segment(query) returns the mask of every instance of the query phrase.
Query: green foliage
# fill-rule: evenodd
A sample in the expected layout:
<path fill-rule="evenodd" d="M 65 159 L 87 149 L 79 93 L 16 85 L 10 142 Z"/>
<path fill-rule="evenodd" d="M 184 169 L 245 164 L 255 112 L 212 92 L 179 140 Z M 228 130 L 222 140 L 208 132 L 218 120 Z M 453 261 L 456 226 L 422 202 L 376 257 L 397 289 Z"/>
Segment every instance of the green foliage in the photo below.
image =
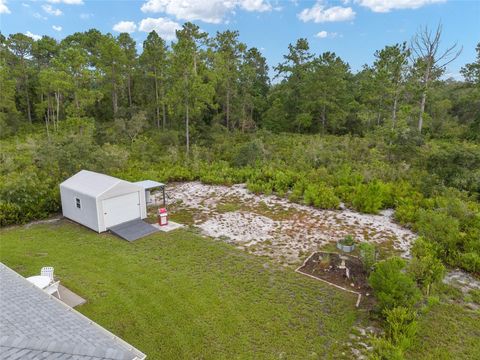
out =
<path fill-rule="evenodd" d="M 259 138 L 240 146 L 236 155 L 234 155 L 233 164 L 238 167 L 250 166 L 254 166 L 258 162 L 264 159 L 265 155 L 265 150 L 262 142 Z"/>
<path fill-rule="evenodd" d="M 355 209 L 361 212 L 370 213 L 376 214 L 377 213 L 386 206 L 392 206 L 391 195 L 391 186 L 378 181 L 374 181 L 367 184 L 360 184 L 355 187 L 355 191 L 352 203 Z"/>
<path fill-rule="evenodd" d="M 304 200 L 305 204 L 314 206 L 319 208 L 326 209 L 335 209 L 339 207 L 340 201 L 334 192 L 333 188 L 323 183 L 316 184 L 308 184 L 304 192 Z"/>
<path fill-rule="evenodd" d="M 391 309 L 386 309 L 383 314 L 385 318 L 385 337 L 396 346 L 404 350 L 411 346 L 417 331 L 416 314 L 409 308 L 399 306 Z"/>
<path fill-rule="evenodd" d="M 475 273 L 480 273 L 480 256 L 478 252 L 466 252 L 468 253 L 463 253 L 459 255 L 459 263 L 462 267 L 464 269 L 467 271 Z"/>
<path fill-rule="evenodd" d="M 415 226 L 419 234 L 435 244 L 440 245 L 440 254 L 449 264 L 455 264 L 457 253 L 459 249 L 460 237 L 459 223 L 458 220 L 447 214 L 436 210 L 425 210 L 421 209 L 418 214 L 418 219 L 416 222 Z"/>
<path fill-rule="evenodd" d="M 375 295 L 378 300 L 380 310 L 392 309 L 398 306 L 409 307 L 413 306 L 419 299 L 420 295 L 413 279 L 403 271 L 406 265 L 403 259 L 397 257 L 393 257 L 386 260 L 381 261 L 376 264 L 374 270 L 370 275 L 368 279 L 369 284 L 373 288 Z"/>
<path fill-rule="evenodd" d="M 367 273 L 370 273 L 377 260 L 376 248 L 374 244 L 366 242 L 361 242 L 358 247 L 360 251 L 360 258 L 362 262 Z"/>
<path fill-rule="evenodd" d="M 348 246 L 353 246 L 355 244 L 355 240 L 353 236 L 351 235 L 346 235 L 344 238 L 339 241 L 341 245 Z"/>

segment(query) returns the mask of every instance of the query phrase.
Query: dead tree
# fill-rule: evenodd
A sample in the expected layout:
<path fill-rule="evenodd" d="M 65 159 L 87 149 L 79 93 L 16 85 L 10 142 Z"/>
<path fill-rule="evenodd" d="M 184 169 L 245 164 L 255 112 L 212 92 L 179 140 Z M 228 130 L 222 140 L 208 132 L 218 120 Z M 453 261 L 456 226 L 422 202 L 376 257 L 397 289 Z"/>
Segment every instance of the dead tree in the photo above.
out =
<path fill-rule="evenodd" d="M 448 47 L 443 51 L 440 50 L 440 46 L 442 31 L 442 25 L 440 22 L 434 32 L 426 26 L 420 29 L 411 41 L 411 46 L 414 64 L 420 64 L 422 72 L 421 77 L 421 93 L 420 112 L 418 122 L 418 131 L 421 132 L 423 125 L 423 118 L 427 96 L 427 92 L 432 81 L 435 70 L 443 70 L 449 64 L 459 57 L 463 47 L 457 48 L 457 43 Z"/>

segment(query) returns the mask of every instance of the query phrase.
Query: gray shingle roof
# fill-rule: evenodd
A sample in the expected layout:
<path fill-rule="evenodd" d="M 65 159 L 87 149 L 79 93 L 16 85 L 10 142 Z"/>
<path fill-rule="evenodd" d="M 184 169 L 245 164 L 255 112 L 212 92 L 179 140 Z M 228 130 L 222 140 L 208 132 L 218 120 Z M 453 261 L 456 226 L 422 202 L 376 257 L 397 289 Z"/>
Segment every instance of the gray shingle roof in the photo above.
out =
<path fill-rule="evenodd" d="M 71 359 L 94 359 L 129 360 L 146 358 L 144 354 L 79 313 L 30 283 L 24 278 L 0 262 L 0 359 L 56 359 L 60 360 Z"/>

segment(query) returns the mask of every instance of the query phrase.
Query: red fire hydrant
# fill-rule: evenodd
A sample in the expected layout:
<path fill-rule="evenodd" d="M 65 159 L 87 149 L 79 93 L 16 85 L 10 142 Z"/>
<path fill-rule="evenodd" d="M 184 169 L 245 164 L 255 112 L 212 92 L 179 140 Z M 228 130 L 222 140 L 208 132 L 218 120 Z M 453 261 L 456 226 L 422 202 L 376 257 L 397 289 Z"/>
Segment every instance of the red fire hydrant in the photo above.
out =
<path fill-rule="evenodd" d="M 168 225 L 168 213 L 166 208 L 159 208 L 158 211 L 158 223 L 160 226 L 164 226 Z"/>

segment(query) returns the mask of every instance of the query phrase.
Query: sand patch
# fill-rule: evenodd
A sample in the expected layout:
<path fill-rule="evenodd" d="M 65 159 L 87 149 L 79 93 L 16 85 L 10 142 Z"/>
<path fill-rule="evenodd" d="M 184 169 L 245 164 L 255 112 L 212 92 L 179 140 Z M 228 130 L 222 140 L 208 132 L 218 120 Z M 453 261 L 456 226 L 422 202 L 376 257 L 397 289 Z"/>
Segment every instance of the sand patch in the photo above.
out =
<path fill-rule="evenodd" d="M 242 183 L 230 187 L 203 184 L 198 182 L 172 184 L 168 189 L 170 204 L 169 208 L 172 213 L 178 211 L 187 210 L 193 214 L 193 222 L 205 235 L 224 240 L 258 255 L 266 255 L 285 264 L 298 264 L 309 254 L 350 234 L 355 236 L 358 241 L 367 241 L 380 244 L 389 242 L 402 256 L 408 256 L 411 243 L 417 237 L 413 232 L 396 224 L 392 219 L 393 211 L 388 209 L 377 215 L 361 214 L 348 209 L 335 211 L 319 209 L 291 202 L 284 198 L 273 196 L 257 195 L 249 192 Z M 230 207 L 234 211 L 224 211 Z"/>

